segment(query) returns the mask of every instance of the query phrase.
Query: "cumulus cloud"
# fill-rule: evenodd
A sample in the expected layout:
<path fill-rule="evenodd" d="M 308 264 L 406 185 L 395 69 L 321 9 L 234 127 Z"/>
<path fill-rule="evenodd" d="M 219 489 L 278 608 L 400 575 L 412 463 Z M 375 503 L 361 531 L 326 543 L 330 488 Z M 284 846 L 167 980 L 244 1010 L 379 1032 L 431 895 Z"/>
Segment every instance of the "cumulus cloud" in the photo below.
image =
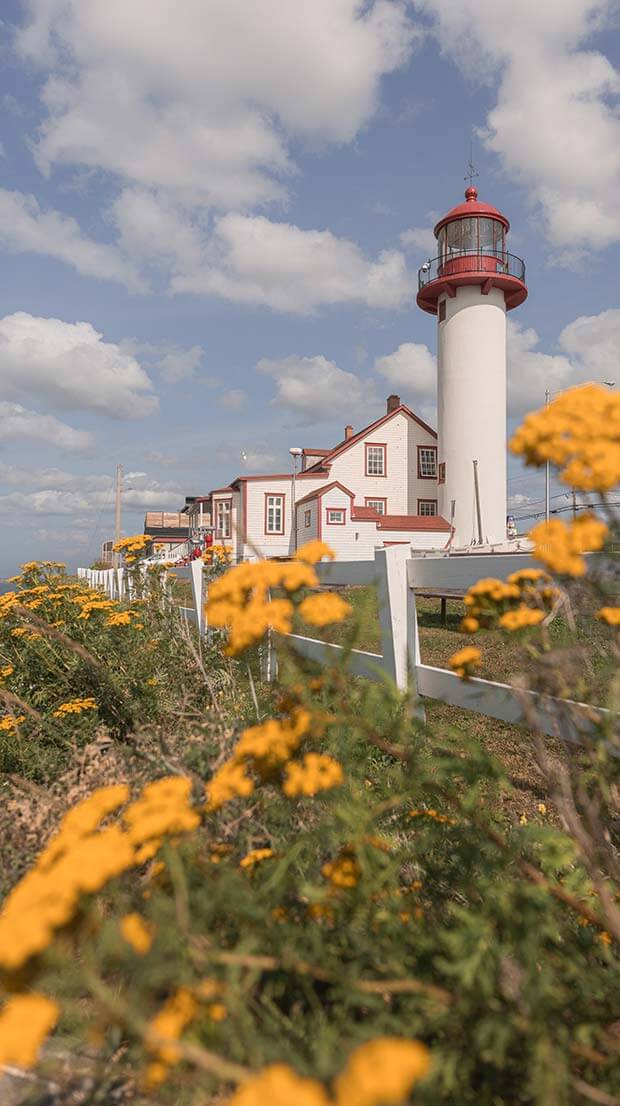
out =
<path fill-rule="evenodd" d="M 409 56 L 416 33 L 402 0 L 312 0 L 288 0 L 183 0 L 135 0 L 128 6 L 117 0 L 30 0 L 27 22 L 16 37 L 19 54 L 48 69 L 42 97 L 47 114 L 38 136 L 35 153 L 43 171 L 62 163 L 103 169 L 134 185 L 167 192 L 186 203 L 236 208 L 283 198 L 290 166 L 289 138 L 349 142 L 376 110 L 381 77 L 402 65 Z"/>
<path fill-rule="evenodd" d="M 113 510 L 112 479 L 111 475 L 90 475 L 65 473 L 61 471 L 54 482 L 51 471 L 48 475 L 41 474 L 39 487 L 32 491 L 11 492 L 0 496 L 0 509 L 8 512 L 18 510 L 30 512 L 36 515 L 62 516 L 91 515 L 95 512 L 106 512 L 111 515 Z M 162 483 L 149 478 L 144 474 L 134 474 L 131 485 L 123 490 L 123 508 L 129 511 L 152 510 L 177 510 L 183 499 L 184 494 L 178 486 L 169 482 Z"/>
<path fill-rule="evenodd" d="M 276 383 L 276 394 L 273 403 L 297 415 L 302 422 L 331 421 L 335 414 L 335 397 L 340 397 L 351 414 L 365 412 L 373 405 L 372 387 L 354 374 L 342 369 L 321 355 L 306 357 L 293 355 L 280 360 L 262 359 L 257 366 L 258 370 L 273 377 Z"/>
<path fill-rule="evenodd" d="M 588 46 L 593 32 L 602 30 L 612 17 L 615 5 L 611 0 L 521 0 L 516 4 L 501 0 L 418 0 L 418 5 L 433 16 L 441 49 L 459 61 L 470 80 L 473 74 L 499 84 L 496 104 L 488 114 L 483 137 L 486 146 L 498 155 L 506 171 L 529 189 L 534 205 L 541 212 L 549 239 L 569 264 L 583 250 L 602 248 L 620 237 L 620 119 L 612 101 L 620 89 L 620 77 L 606 56 Z"/>
<path fill-rule="evenodd" d="M 243 406 L 247 399 L 247 393 L 243 390 L 238 388 L 234 388 L 222 394 L 218 399 L 218 403 L 223 407 L 233 410 L 237 410 Z"/>
<path fill-rule="evenodd" d="M 187 349 L 172 349 L 167 352 L 155 363 L 154 367 L 158 370 L 161 377 L 168 383 L 177 383 L 182 380 L 195 378 L 196 370 L 202 359 L 204 350 L 197 345 Z"/>
<path fill-rule="evenodd" d="M 216 295 L 235 302 L 267 306 L 279 311 L 306 314 L 312 313 L 322 304 L 362 302 L 374 307 L 399 308 L 412 299 L 414 286 L 403 255 L 398 251 L 382 251 L 376 260 L 367 260 L 356 243 L 335 236 L 328 230 L 305 230 L 290 224 L 273 222 L 263 216 L 248 216 L 230 213 L 219 218 L 206 248 L 205 263 L 195 270 L 177 274 L 170 285 L 174 291 Z"/>
<path fill-rule="evenodd" d="M 377 358 L 374 363 L 375 370 L 386 378 L 392 388 L 396 390 L 406 402 L 427 404 L 435 399 L 437 375 L 435 358 L 425 344 L 409 343 L 401 344 L 393 353 Z"/>
<path fill-rule="evenodd" d="M 84 235 L 75 219 L 55 211 L 42 211 L 34 197 L 17 192 L 0 189 L 0 243 L 8 250 L 51 256 L 72 266 L 81 274 L 122 283 L 131 291 L 145 291 L 145 285 L 135 266 L 122 255 L 116 247 L 95 241 Z"/>
<path fill-rule="evenodd" d="M 102 335 L 86 322 L 68 323 L 59 319 L 35 317 L 25 312 L 18 312 L 0 319 L 0 387 L 5 396 L 17 396 L 35 393 L 52 409 L 90 411 L 116 418 L 140 417 L 150 415 L 157 409 L 158 400 L 152 393 L 152 382 L 135 358 L 122 352 L 118 345 L 103 341 Z"/>
<path fill-rule="evenodd" d="M 94 440 L 93 435 L 87 432 L 77 430 L 51 415 L 44 415 L 25 408 L 17 403 L 0 401 L 0 443 L 28 440 L 44 443 L 69 452 L 84 452 L 92 447 Z"/>
<path fill-rule="evenodd" d="M 400 237 L 400 241 L 403 247 L 420 252 L 431 258 L 435 256 L 437 252 L 437 244 L 432 227 L 413 227 L 401 233 Z"/>

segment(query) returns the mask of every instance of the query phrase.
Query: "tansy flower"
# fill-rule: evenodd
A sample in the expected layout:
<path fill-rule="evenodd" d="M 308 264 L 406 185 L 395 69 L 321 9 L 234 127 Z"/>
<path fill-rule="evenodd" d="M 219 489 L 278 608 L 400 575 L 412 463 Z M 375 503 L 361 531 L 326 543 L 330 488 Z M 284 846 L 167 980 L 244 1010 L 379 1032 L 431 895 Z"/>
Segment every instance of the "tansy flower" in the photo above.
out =
<path fill-rule="evenodd" d="M 603 607 L 596 613 L 596 618 L 604 622 L 608 625 L 614 627 L 620 627 L 620 607 Z"/>
<path fill-rule="evenodd" d="M 0 1012 L 0 1065 L 15 1065 L 21 1068 L 31 1068 L 37 1061 L 41 1045 L 56 1024 L 60 1013 L 58 1005 L 52 1000 L 38 993 L 12 995 Z"/>
<path fill-rule="evenodd" d="M 271 1064 L 257 1075 L 251 1077 L 238 1088 L 231 1098 L 227 1100 L 225 1106 L 330 1106 L 330 1100 L 321 1084 L 314 1080 L 299 1076 L 286 1064 Z"/>
<path fill-rule="evenodd" d="M 325 863 L 322 868 L 322 873 L 334 887 L 341 888 L 352 888 L 357 884 L 360 874 L 360 867 L 355 857 L 347 852 L 343 852 L 340 856 L 333 861 Z"/>
<path fill-rule="evenodd" d="M 25 721 L 26 716 L 24 715 L 14 716 L 8 715 L 0 720 L 0 732 L 5 732 L 10 733 L 17 729 L 18 726 Z"/>
<path fill-rule="evenodd" d="M 52 712 L 53 717 L 63 717 L 70 714 L 80 714 L 86 710 L 97 710 L 97 704 L 95 699 L 91 697 L 84 697 L 71 700 L 61 704 L 57 709 Z"/>
<path fill-rule="evenodd" d="M 193 1020 L 198 1008 L 197 1000 L 187 988 L 181 987 L 174 995 L 170 997 L 158 1013 L 149 1021 L 145 1041 L 147 1048 L 157 1056 L 157 1060 L 148 1067 L 146 1074 L 146 1082 L 148 1087 L 156 1087 L 166 1078 L 169 1067 L 177 1063 L 180 1058 L 177 1042 L 186 1026 Z"/>
<path fill-rule="evenodd" d="M 462 619 L 459 627 L 461 632 L 466 633 L 475 633 L 480 628 L 480 624 L 478 620 L 471 616 L 467 616 Z"/>
<path fill-rule="evenodd" d="M 468 678 L 479 664 L 481 659 L 481 655 L 480 650 L 474 647 L 467 647 L 458 651 L 451 656 L 448 662 L 450 668 L 461 678 Z"/>
<path fill-rule="evenodd" d="M 600 550 L 603 546 L 608 529 L 605 523 L 588 514 L 573 520 L 568 525 L 557 519 L 540 523 L 530 531 L 529 537 L 535 543 L 534 556 L 556 573 L 577 576 L 585 575 L 586 563 L 582 555 L 584 552 Z"/>
<path fill-rule="evenodd" d="M 335 553 L 328 545 L 319 540 L 314 540 L 306 543 L 294 553 L 295 559 L 311 565 L 318 563 L 324 558 L 331 560 L 335 560 Z"/>
<path fill-rule="evenodd" d="M 385 1037 L 370 1041 L 356 1049 L 351 1055 L 343 1071 L 334 1082 L 334 1088 L 337 1106 L 378 1106 L 385 1103 L 401 1103 L 408 1099 L 414 1085 L 424 1079 L 430 1069 L 430 1054 L 428 1049 L 419 1042 L 396 1038 Z"/>
<path fill-rule="evenodd" d="M 299 613 L 305 621 L 317 626 L 322 627 L 332 623 L 341 622 L 350 614 L 352 609 L 350 605 L 338 595 L 334 593 L 325 593 L 306 597 L 299 606 Z"/>
<path fill-rule="evenodd" d="M 248 797 L 254 790 L 254 782 L 246 773 L 245 765 L 229 761 L 224 764 L 214 775 L 207 785 L 207 796 L 208 800 L 206 810 L 210 812 L 217 810 L 227 802 L 238 796 Z"/>
<path fill-rule="evenodd" d="M 0 679 L 5 680 L 12 675 L 14 671 L 14 665 L 8 664 L 0 668 Z"/>
<path fill-rule="evenodd" d="M 307 753 L 301 762 L 291 762 L 286 765 L 285 772 L 285 777 L 282 787 L 283 792 L 290 797 L 301 795 L 312 796 L 318 793 L 341 785 L 343 781 L 343 773 L 341 765 L 335 760 L 326 754 Z"/>
<path fill-rule="evenodd" d="M 516 609 L 505 613 L 499 618 L 499 626 L 510 631 L 514 631 L 535 626 L 541 623 L 545 616 L 545 612 L 540 610 L 532 609 L 524 605 L 522 605 Z"/>
<path fill-rule="evenodd" d="M 243 869 L 252 870 L 259 863 L 274 856 L 274 852 L 271 848 L 253 849 L 241 859 L 239 866 Z"/>
<path fill-rule="evenodd" d="M 147 925 L 142 917 L 137 913 L 131 913 L 123 916 L 120 923 L 120 930 L 123 938 L 133 949 L 139 955 L 144 955 L 149 951 L 152 945 L 153 937 L 151 927 Z"/>

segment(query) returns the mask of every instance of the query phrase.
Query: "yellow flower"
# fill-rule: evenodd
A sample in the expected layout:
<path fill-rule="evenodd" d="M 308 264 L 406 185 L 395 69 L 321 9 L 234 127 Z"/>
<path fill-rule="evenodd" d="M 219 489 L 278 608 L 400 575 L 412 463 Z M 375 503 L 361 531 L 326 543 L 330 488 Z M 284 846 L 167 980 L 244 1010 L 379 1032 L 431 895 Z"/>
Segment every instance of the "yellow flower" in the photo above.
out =
<path fill-rule="evenodd" d="M 516 609 L 505 613 L 499 618 L 499 626 L 510 631 L 514 631 L 535 626 L 541 623 L 545 616 L 545 612 L 540 610 L 532 609 L 524 605 L 522 605 Z"/>
<path fill-rule="evenodd" d="M 479 622 L 475 617 L 467 616 L 462 619 L 459 627 L 461 632 L 466 633 L 475 633 L 481 627 Z"/>
<path fill-rule="evenodd" d="M 514 572 L 508 576 L 507 581 L 510 584 L 521 585 L 525 583 L 535 583 L 543 581 L 549 581 L 550 577 L 544 570 L 535 568 L 525 568 Z"/>
<path fill-rule="evenodd" d="M 448 662 L 450 668 L 461 678 L 466 678 L 470 676 L 475 668 L 479 665 L 481 658 L 480 650 L 474 647 L 467 647 L 458 651 L 451 656 Z"/>
<path fill-rule="evenodd" d="M 63 717 L 70 714 L 79 714 L 85 711 L 97 709 L 97 704 L 94 698 L 90 697 L 84 697 L 68 701 L 60 705 L 57 709 L 52 712 L 53 717 Z"/>
<path fill-rule="evenodd" d="M 287 760 L 300 744 L 301 738 L 309 732 L 313 717 L 307 709 L 299 707 L 295 710 L 290 717 L 279 720 L 271 719 L 259 725 L 247 728 L 243 733 L 233 753 L 233 759 L 238 762 L 244 759 L 252 759 L 260 769 L 270 768 L 277 764 Z"/>
<path fill-rule="evenodd" d="M 600 550 L 603 546 L 608 531 L 605 523 L 588 514 L 571 521 L 569 525 L 558 519 L 540 523 L 530 531 L 529 537 L 535 543 L 534 556 L 545 564 L 555 573 L 581 577 L 586 571 L 586 563 L 582 555 L 584 552 Z"/>
<path fill-rule="evenodd" d="M 241 859 L 239 866 L 243 869 L 253 870 L 257 863 L 275 856 L 274 852 L 271 848 L 253 849 Z"/>
<path fill-rule="evenodd" d="M 313 565 L 319 562 L 324 558 L 331 560 L 335 560 L 335 552 L 327 545 L 319 540 L 313 540 L 304 544 L 294 555 L 297 560 Z"/>
<path fill-rule="evenodd" d="M 25 721 L 26 716 L 24 715 L 15 716 L 7 715 L 0 722 L 0 732 L 11 732 L 17 729 L 17 727 Z"/>
<path fill-rule="evenodd" d="M 603 607 L 597 612 L 596 617 L 610 626 L 615 627 L 620 627 L 620 607 Z"/>
<path fill-rule="evenodd" d="M 304 621 L 320 627 L 333 623 L 340 622 L 347 618 L 352 609 L 349 603 L 334 593 L 325 593 L 306 597 L 299 606 L 299 612 Z"/>
<path fill-rule="evenodd" d="M 158 1013 L 149 1021 L 145 1041 L 147 1048 L 157 1056 L 157 1061 L 147 1067 L 146 1082 L 149 1087 L 157 1086 L 165 1079 L 169 1067 L 179 1062 L 180 1054 L 176 1043 L 184 1029 L 194 1019 L 198 1006 L 196 999 L 187 988 L 181 987 L 167 1001 Z"/>
<path fill-rule="evenodd" d="M 0 668 L 0 679 L 6 679 L 12 675 L 14 671 L 14 665 L 8 664 Z"/>
<path fill-rule="evenodd" d="M 291 1068 L 284 1064 L 272 1064 L 240 1086 L 231 1098 L 227 1100 L 226 1106 L 330 1106 L 330 1101 L 322 1085 L 314 1080 L 298 1076 Z"/>
<path fill-rule="evenodd" d="M 152 945 L 153 937 L 151 927 L 147 925 L 142 917 L 137 913 L 131 913 L 123 916 L 120 923 L 120 928 L 122 936 L 138 955 L 143 955 L 149 952 Z"/>
<path fill-rule="evenodd" d="M 424 1079 L 430 1069 L 430 1052 L 421 1042 L 385 1037 L 370 1041 L 356 1049 L 350 1057 L 344 1070 L 334 1083 L 334 1087 L 337 1106 L 378 1106 L 385 1103 L 401 1103 L 408 1099 L 414 1085 Z"/>
<path fill-rule="evenodd" d="M 620 396 L 596 384 L 589 384 L 568 390 L 557 397 L 548 407 L 528 415 L 511 440 L 511 451 L 524 457 L 527 463 L 538 466 L 548 461 L 560 468 L 559 478 L 566 484 L 584 491 L 610 491 L 620 483 Z"/>
<path fill-rule="evenodd" d="M 37 1061 L 41 1045 L 56 1024 L 60 1013 L 58 1005 L 52 1000 L 38 993 L 12 995 L 0 1013 L 0 1065 L 15 1065 L 21 1068 L 31 1068 Z"/>
<path fill-rule="evenodd" d="M 359 864 L 353 855 L 345 850 L 340 856 L 334 860 L 323 865 L 322 869 L 322 873 L 334 887 L 341 888 L 351 888 L 355 886 L 359 880 L 360 872 Z"/>
<path fill-rule="evenodd" d="M 206 808 L 210 812 L 215 811 L 227 802 L 238 796 L 248 797 L 254 790 L 254 781 L 247 776 L 245 765 L 229 761 L 216 771 L 208 784 L 207 791 L 208 802 Z"/>
<path fill-rule="evenodd" d="M 314 796 L 317 792 L 330 789 L 341 785 L 343 781 L 343 773 L 341 765 L 328 755 L 313 753 L 309 753 L 304 756 L 302 763 L 292 762 L 287 765 L 285 771 L 285 779 L 282 785 L 283 792 L 290 797 L 301 795 Z"/>

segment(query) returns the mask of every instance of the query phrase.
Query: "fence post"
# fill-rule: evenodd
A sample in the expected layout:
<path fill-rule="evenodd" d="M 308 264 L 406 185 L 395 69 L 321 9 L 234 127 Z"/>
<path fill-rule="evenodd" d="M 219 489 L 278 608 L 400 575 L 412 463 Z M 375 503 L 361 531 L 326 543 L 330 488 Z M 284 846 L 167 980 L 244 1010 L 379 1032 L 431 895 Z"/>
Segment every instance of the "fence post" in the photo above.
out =
<path fill-rule="evenodd" d="M 196 614 L 196 620 L 199 636 L 202 637 L 204 631 L 205 617 L 204 612 L 203 589 L 203 579 L 204 563 L 200 558 L 191 562 L 190 566 L 193 601 Z"/>

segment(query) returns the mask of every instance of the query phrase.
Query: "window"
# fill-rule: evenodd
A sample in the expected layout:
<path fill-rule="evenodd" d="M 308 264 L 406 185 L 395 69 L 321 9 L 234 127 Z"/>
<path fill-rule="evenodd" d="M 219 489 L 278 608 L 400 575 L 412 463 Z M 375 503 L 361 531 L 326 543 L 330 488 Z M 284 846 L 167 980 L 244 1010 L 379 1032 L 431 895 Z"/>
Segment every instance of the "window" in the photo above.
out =
<path fill-rule="evenodd" d="M 439 303 L 438 316 L 438 321 L 441 322 L 445 321 L 446 317 L 446 300 L 442 299 Z"/>
<path fill-rule="evenodd" d="M 437 499 L 418 499 L 418 515 L 423 516 L 437 516 Z"/>
<path fill-rule="evenodd" d="M 216 502 L 216 537 L 221 538 L 229 538 L 231 535 L 231 500 L 220 500 Z"/>
<path fill-rule="evenodd" d="M 345 520 L 346 512 L 344 508 L 326 508 L 326 520 L 328 525 L 345 525 Z"/>
<path fill-rule="evenodd" d="M 366 456 L 366 470 L 365 474 L 369 476 L 377 476 L 384 477 L 386 474 L 386 448 L 385 444 L 367 444 L 365 448 Z"/>
<path fill-rule="evenodd" d="M 445 484 L 446 474 L 446 462 L 441 462 L 438 466 L 438 484 Z"/>
<path fill-rule="evenodd" d="M 375 510 L 379 514 L 384 516 L 387 512 L 387 498 L 371 498 L 365 497 L 365 506 L 369 507 Z"/>
<path fill-rule="evenodd" d="M 418 446 L 418 477 L 421 479 L 435 479 L 437 474 L 437 446 L 428 447 Z"/>
<path fill-rule="evenodd" d="M 311 526 L 312 514 L 311 509 L 304 511 L 304 525 L 307 529 Z"/>
<path fill-rule="evenodd" d="M 265 533 L 281 535 L 284 534 L 284 511 L 285 495 L 275 495 L 265 494 Z"/>

